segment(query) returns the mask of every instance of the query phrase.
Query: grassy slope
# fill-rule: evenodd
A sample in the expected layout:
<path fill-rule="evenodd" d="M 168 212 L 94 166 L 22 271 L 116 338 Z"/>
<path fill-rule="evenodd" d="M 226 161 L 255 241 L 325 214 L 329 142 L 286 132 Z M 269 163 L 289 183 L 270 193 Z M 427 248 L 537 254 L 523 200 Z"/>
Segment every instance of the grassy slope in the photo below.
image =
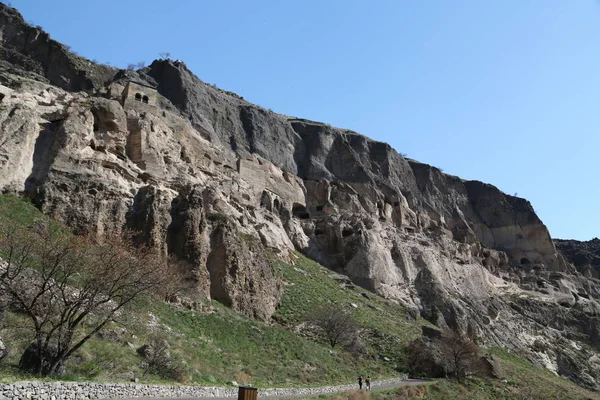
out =
<path fill-rule="evenodd" d="M 353 392 L 329 396 L 319 396 L 319 398 L 326 398 L 332 400 L 406 400 L 412 399 L 433 400 L 460 400 L 464 399 L 495 400 L 600 400 L 600 395 L 588 391 L 563 378 L 557 376 L 545 369 L 535 367 L 511 353 L 500 349 L 491 349 L 490 351 L 499 358 L 504 373 L 507 378 L 505 382 L 497 380 L 477 379 L 471 379 L 465 385 L 460 385 L 454 381 L 443 379 L 425 385 L 370 392 Z"/>
<path fill-rule="evenodd" d="M 293 386 L 331 384 L 353 381 L 358 373 L 382 377 L 398 374 L 396 369 L 408 342 L 419 335 L 419 329 L 414 320 L 408 320 L 403 309 L 376 296 L 368 299 L 360 295 L 360 289 L 344 289 L 329 274 L 325 268 L 299 255 L 294 267 L 274 260 L 275 268 L 287 284 L 282 303 L 271 325 L 252 320 L 230 310 L 216 302 L 205 300 L 198 311 L 185 310 L 159 302 L 142 301 L 129 309 L 113 330 L 126 329 L 119 342 L 98 338 L 91 339 L 69 363 L 67 380 L 126 380 L 132 373 L 141 377 L 140 360 L 134 349 L 147 342 L 149 321 L 159 319 L 159 330 L 167 333 L 174 358 L 186 364 L 187 382 L 197 384 L 225 384 L 233 380 L 250 382 L 260 386 Z M 353 303 L 359 307 L 352 311 L 362 326 L 382 332 L 375 338 L 370 337 L 365 344 L 370 353 L 365 357 L 358 357 L 340 348 L 332 349 L 324 343 L 316 342 L 297 336 L 291 328 L 319 304 L 334 300 L 348 307 Z M 5 326 L 0 334 L 12 349 L 11 355 L 0 364 L 0 381 L 23 379 L 16 368 L 20 354 L 32 338 L 27 319 L 21 316 L 9 313 Z M 37 219 L 46 219 L 37 209 L 27 202 L 11 196 L 0 196 L 0 218 L 9 218 L 12 223 L 30 225 Z M 156 376 L 144 376 L 143 381 L 162 382 L 166 379 Z M 388 357 L 390 361 L 378 361 L 376 356 Z M 294 268 L 306 271 L 303 275 Z"/>
<path fill-rule="evenodd" d="M 360 288 L 344 288 L 330 276 L 331 271 L 299 255 L 292 266 L 275 260 L 274 267 L 286 283 L 284 297 L 274 317 L 276 324 L 270 325 L 249 319 L 209 299 L 202 303 L 199 311 L 183 310 L 167 304 L 144 300 L 129 309 L 119 323 L 110 327 L 114 330 L 127 329 L 118 342 L 97 338 L 90 340 L 68 364 L 69 374 L 65 379 L 125 381 L 132 372 L 141 377 L 140 360 L 134 349 L 147 341 L 152 321 L 158 320 L 158 330 L 167 332 L 173 358 L 186 364 L 188 383 L 207 385 L 221 385 L 237 379 L 241 384 L 247 380 L 259 386 L 297 386 L 342 383 L 354 380 L 356 374 L 368 374 L 377 377 L 395 374 L 407 343 L 420 334 L 421 320 L 416 321 L 407 316 L 403 308 L 377 296 L 364 297 Z M 446 400 L 469 398 L 484 399 L 600 399 L 599 397 L 546 370 L 537 368 L 504 350 L 491 349 L 500 358 L 507 382 L 474 380 L 464 387 L 446 379 L 419 390 L 400 389 L 371 393 L 373 399 L 410 399 L 421 393 L 423 399 Z M 349 308 L 362 326 L 379 332 L 364 340 L 371 356 L 362 359 L 340 349 L 331 350 L 327 345 L 298 337 L 292 329 L 305 315 L 319 306 L 332 302 Z M 31 340 L 31 332 L 24 317 L 10 313 L 0 335 L 14 351 L 0 363 L 0 383 L 31 378 L 20 374 L 16 368 L 20 352 Z M 11 196 L 0 196 L 0 218 L 10 218 L 13 223 L 31 224 L 36 218 L 45 219 L 33 205 Z M 141 381 L 164 382 L 168 380 L 157 376 L 145 376 Z M 388 362 L 374 360 L 376 355 L 390 357 Z M 337 396 L 359 400 L 363 395 Z"/>

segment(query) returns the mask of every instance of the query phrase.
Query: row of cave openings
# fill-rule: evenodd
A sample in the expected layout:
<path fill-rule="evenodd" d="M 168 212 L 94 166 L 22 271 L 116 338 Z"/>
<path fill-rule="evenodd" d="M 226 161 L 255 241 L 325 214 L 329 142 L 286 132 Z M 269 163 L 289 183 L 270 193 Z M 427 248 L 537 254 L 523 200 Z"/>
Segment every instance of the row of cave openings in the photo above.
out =
<path fill-rule="evenodd" d="M 149 98 L 147 95 L 143 95 L 140 93 L 136 93 L 135 96 L 135 100 L 143 103 L 148 104 L 149 100 Z"/>
<path fill-rule="evenodd" d="M 277 194 L 268 190 L 264 190 L 261 199 L 261 207 L 273 212 L 281 212 L 282 203 Z M 292 208 L 292 216 L 303 221 L 311 218 L 306 206 L 300 203 L 293 203 Z M 349 237 L 356 233 L 361 234 L 361 231 L 355 232 L 351 227 L 344 227 L 342 230 L 342 237 Z M 314 234 L 318 236 L 326 233 L 323 227 L 315 227 Z M 322 212 L 325 206 L 316 206 L 316 212 Z"/>
<path fill-rule="evenodd" d="M 277 197 L 274 198 L 271 206 L 269 199 L 269 193 L 271 196 L 275 194 L 264 191 L 261 201 L 261 206 L 270 210 L 271 211 L 276 211 L 280 209 L 281 203 Z M 292 210 L 292 217 L 303 220 L 310 219 L 310 215 L 306 207 L 299 203 L 293 203 Z M 342 236 L 345 237 L 351 236 L 354 232 L 351 228 L 345 227 L 342 232 Z M 520 265 L 532 265 L 531 261 L 528 258 L 524 257 L 520 261 Z M 323 230 L 319 228 L 315 228 L 315 235 L 324 234 Z M 392 203 L 394 207 L 398 207 L 401 204 L 397 201 Z M 377 205 L 379 209 L 383 209 L 383 204 L 379 201 Z M 317 206 L 316 211 L 323 211 L 323 206 Z"/>
<path fill-rule="evenodd" d="M 281 212 L 282 202 L 275 193 L 264 189 L 261 199 L 260 206 L 272 212 Z M 293 203 L 292 208 L 292 217 L 303 220 L 310 219 L 310 215 L 305 205 L 298 203 Z M 324 208 L 323 206 L 317 206 L 316 209 L 317 212 L 322 212 Z"/>
<path fill-rule="evenodd" d="M 304 205 L 298 203 L 294 203 L 292 209 L 292 213 L 293 217 L 300 219 L 309 219 L 310 215 Z M 348 227 L 344 227 L 342 230 L 342 237 L 349 237 L 355 233 L 352 228 Z M 314 234 L 318 236 L 325 234 L 325 230 L 321 227 L 315 227 Z M 323 211 L 323 206 L 317 206 L 316 209 L 318 211 Z M 360 230 L 356 233 L 361 234 Z"/>

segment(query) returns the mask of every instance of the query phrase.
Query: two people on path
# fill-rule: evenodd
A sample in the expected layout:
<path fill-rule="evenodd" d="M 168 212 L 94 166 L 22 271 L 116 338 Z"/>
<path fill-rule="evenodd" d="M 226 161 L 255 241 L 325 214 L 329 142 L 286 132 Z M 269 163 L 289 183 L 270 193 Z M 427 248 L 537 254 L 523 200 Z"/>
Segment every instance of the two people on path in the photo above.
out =
<path fill-rule="evenodd" d="M 371 388 L 371 377 L 369 376 L 363 379 L 363 376 L 359 376 L 358 379 L 359 390 L 362 390 L 363 382 L 364 381 L 366 388 L 366 390 L 370 390 Z"/>

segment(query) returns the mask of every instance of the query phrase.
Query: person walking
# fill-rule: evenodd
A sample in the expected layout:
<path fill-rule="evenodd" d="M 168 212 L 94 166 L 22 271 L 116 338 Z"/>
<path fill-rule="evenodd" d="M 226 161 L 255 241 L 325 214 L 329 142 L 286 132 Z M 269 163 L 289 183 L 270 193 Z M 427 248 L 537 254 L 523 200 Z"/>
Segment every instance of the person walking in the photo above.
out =
<path fill-rule="evenodd" d="M 369 376 L 367 376 L 365 380 L 366 388 L 366 390 L 371 390 L 371 377 Z"/>
<path fill-rule="evenodd" d="M 361 376 L 359 376 L 358 379 L 359 390 L 362 390 L 363 381 L 363 377 Z"/>

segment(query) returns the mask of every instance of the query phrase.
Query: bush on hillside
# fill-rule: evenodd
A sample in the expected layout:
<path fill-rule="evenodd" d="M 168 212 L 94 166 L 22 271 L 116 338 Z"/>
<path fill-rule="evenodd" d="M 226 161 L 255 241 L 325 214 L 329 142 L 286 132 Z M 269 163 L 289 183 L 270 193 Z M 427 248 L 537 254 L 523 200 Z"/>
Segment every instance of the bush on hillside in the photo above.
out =
<path fill-rule="evenodd" d="M 308 316 L 307 321 L 312 325 L 318 328 L 321 333 L 333 349 L 337 345 L 346 345 L 354 343 L 357 339 L 358 333 L 358 326 L 352 315 L 348 311 L 336 306 L 324 306 L 314 312 Z"/>
<path fill-rule="evenodd" d="M 440 378 L 448 376 L 452 376 L 462 383 L 465 377 L 472 375 L 481 375 L 483 364 L 481 360 L 479 348 L 469 337 L 455 330 L 447 329 L 442 332 L 440 336 L 434 339 L 425 338 L 417 339 L 410 344 L 408 350 L 408 362 L 412 372 L 416 375 L 422 375 L 434 378 Z"/>

